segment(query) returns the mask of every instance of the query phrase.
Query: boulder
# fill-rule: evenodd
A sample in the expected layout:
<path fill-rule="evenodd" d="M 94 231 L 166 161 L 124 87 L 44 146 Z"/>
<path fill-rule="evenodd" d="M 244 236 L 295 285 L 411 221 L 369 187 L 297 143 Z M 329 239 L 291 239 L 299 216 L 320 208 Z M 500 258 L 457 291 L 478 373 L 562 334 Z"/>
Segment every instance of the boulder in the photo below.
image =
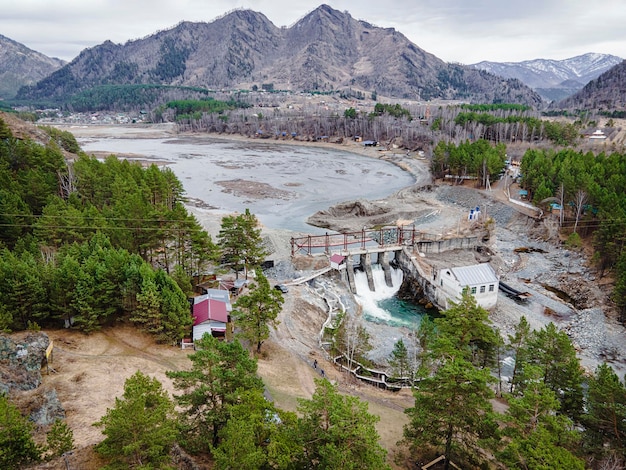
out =
<path fill-rule="evenodd" d="M 55 389 L 49 389 L 39 395 L 39 404 L 32 411 L 29 416 L 31 421 L 40 426 L 47 426 L 52 424 L 57 420 L 65 420 L 65 411 L 58 397 Z"/>
<path fill-rule="evenodd" d="M 42 383 L 41 366 L 45 363 L 46 351 L 50 343 L 48 335 L 42 332 L 24 332 L 9 336 L 0 334 L 0 393 L 8 393 L 25 415 L 38 426 L 47 426 L 53 424 L 56 420 L 65 418 L 65 412 L 54 388 L 39 387 Z"/>
<path fill-rule="evenodd" d="M 44 362 L 46 350 L 50 342 L 49 337 L 43 332 L 30 332 L 11 337 L 4 335 L 0 335 L 0 393 L 9 393 L 16 390 L 26 391 L 37 388 L 41 383 L 41 367 Z"/>

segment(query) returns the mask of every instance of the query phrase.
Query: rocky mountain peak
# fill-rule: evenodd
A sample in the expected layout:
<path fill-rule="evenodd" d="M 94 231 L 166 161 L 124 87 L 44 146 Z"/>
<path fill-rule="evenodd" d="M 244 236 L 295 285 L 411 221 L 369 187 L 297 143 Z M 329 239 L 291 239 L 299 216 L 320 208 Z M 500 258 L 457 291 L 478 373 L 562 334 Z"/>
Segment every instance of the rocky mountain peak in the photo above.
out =
<path fill-rule="evenodd" d="M 43 80 L 34 87 L 23 89 L 19 96 L 24 99 L 54 99 L 62 101 L 84 90 L 104 84 L 160 84 L 199 87 L 214 89 L 237 89 L 269 84 L 275 89 L 302 91 L 354 90 L 398 98 L 423 99 L 454 99 L 485 102 L 520 102 L 535 106 L 541 103 L 539 96 L 519 83 L 477 71 L 465 66 L 448 64 L 421 49 L 392 28 L 380 28 L 322 4 L 288 28 L 277 28 L 263 14 L 249 10 L 235 10 L 209 23 L 181 23 L 171 29 L 122 45 L 115 45 L 109 41 L 83 52 L 70 64 Z"/>
<path fill-rule="evenodd" d="M 563 60 L 537 59 L 518 62 L 494 62 L 484 61 L 470 66 L 507 78 L 515 78 L 539 92 L 547 101 L 557 101 L 574 93 L 601 74 L 622 61 L 619 57 L 606 54 L 589 53 Z"/>
<path fill-rule="evenodd" d="M 621 62 L 603 73 L 596 79 L 589 82 L 584 88 L 568 98 L 559 102 L 555 107 L 562 109 L 592 109 L 604 111 L 626 110 L 626 60 Z"/>
<path fill-rule="evenodd" d="M 60 59 L 48 57 L 4 36 L 0 35 L 0 99 L 9 99 L 14 97 L 19 89 L 23 86 L 33 84 L 49 75 L 56 70 L 62 67 L 66 62 Z"/>

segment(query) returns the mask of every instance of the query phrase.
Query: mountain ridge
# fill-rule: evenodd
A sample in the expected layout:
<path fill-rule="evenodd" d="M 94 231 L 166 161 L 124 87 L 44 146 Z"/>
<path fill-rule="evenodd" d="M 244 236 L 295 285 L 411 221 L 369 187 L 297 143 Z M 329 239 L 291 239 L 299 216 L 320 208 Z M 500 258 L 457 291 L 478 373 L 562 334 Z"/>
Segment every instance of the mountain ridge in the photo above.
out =
<path fill-rule="evenodd" d="M 585 54 L 561 60 L 545 59 L 536 59 L 519 62 L 499 62 L 483 61 L 469 66 L 479 69 L 507 78 L 516 78 L 535 90 L 545 99 L 549 101 L 558 101 L 582 89 L 585 85 L 623 60 L 619 57 L 613 55 L 590 52 Z"/>
<path fill-rule="evenodd" d="M 626 110 L 626 59 L 624 61 L 604 72 L 597 78 L 586 84 L 583 89 L 571 96 L 555 104 L 554 108 L 576 110 L 582 109 L 593 110 L 605 112 L 622 111 Z"/>
<path fill-rule="evenodd" d="M 297 91 L 316 91 L 357 90 L 398 98 L 409 98 L 418 100 L 451 99 L 478 102 L 513 102 L 539 107 L 542 103 L 540 96 L 517 80 L 498 77 L 479 70 L 457 64 L 448 64 L 410 42 L 403 34 L 392 28 L 380 28 L 362 20 L 355 20 L 346 12 L 340 12 L 322 4 L 290 27 L 277 27 L 262 14 L 251 10 L 235 10 L 211 22 L 182 22 L 171 28 L 121 45 L 109 41 L 82 51 L 77 58 L 33 86 L 21 89 L 17 98 L 32 100 L 50 98 L 61 100 L 88 88 L 106 84 L 144 84 L 151 83 L 219 89 L 249 89 L 255 85 L 270 84 L 273 88 Z"/>

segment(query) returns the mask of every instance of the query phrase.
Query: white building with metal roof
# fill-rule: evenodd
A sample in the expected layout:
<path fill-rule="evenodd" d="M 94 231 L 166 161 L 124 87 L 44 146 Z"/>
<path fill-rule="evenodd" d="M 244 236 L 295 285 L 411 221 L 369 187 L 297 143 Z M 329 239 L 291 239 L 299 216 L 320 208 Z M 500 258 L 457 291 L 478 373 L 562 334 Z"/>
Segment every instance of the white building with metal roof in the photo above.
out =
<path fill-rule="evenodd" d="M 451 307 L 450 301 L 457 302 L 461 299 L 461 295 L 464 288 L 469 288 L 471 293 L 475 298 L 478 305 L 486 309 L 492 309 L 496 306 L 498 293 L 499 280 L 493 268 L 487 263 L 483 263 L 475 265 L 440 269 L 434 281 L 437 287 L 437 303 L 445 309 Z"/>

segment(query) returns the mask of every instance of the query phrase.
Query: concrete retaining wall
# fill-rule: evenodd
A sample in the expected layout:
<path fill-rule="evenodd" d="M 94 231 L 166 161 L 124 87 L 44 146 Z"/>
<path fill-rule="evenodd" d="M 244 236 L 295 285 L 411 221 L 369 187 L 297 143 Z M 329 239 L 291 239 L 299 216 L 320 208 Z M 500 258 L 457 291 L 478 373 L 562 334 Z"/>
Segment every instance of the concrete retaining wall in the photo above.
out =
<path fill-rule="evenodd" d="M 418 257 L 414 255 L 409 251 L 405 249 L 398 253 L 396 258 L 398 265 L 404 272 L 404 282 L 413 283 L 419 285 L 421 292 L 421 296 L 428 299 L 440 308 L 442 308 L 437 301 L 438 297 L 438 290 L 431 280 L 433 276 L 429 266 L 425 263 L 421 263 Z"/>
<path fill-rule="evenodd" d="M 462 237 L 437 240 L 424 240 L 415 242 L 415 248 L 421 253 L 430 254 L 436 254 L 459 249 L 463 249 L 472 250 L 479 246 L 480 242 L 478 235 L 471 237 Z"/>

